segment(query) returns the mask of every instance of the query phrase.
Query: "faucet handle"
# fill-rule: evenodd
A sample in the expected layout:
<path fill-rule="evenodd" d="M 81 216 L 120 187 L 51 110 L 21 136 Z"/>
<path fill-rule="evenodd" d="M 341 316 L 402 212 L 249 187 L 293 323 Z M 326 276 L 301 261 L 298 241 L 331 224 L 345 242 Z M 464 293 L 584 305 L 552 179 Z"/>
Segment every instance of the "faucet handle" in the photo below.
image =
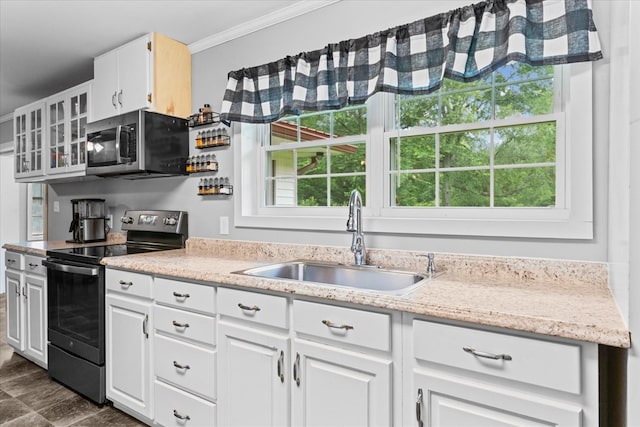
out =
<path fill-rule="evenodd" d="M 420 254 L 419 256 L 422 257 L 427 257 L 428 261 L 426 269 L 427 274 L 435 274 L 436 272 L 435 264 L 434 259 L 434 253 L 430 252 L 425 255 Z"/>

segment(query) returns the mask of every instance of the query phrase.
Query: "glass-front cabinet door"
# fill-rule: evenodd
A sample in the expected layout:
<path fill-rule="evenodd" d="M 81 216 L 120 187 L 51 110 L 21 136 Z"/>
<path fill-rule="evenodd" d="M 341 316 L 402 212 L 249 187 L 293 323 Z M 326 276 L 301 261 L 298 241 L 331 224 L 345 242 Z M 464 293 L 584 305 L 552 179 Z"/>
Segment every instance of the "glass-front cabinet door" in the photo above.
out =
<path fill-rule="evenodd" d="M 40 101 L 20 108 L 15 110 L 14 115 L 15 166 L 14 176 L 16 179 L 42 176 L 44 171 L 43 158 L 45 141 L 44 128 L 45 102 Z"/>
<path fill-rule="evenodd" d="M 47 99 L 48 110 L 47 125 L 48 147 L 47 174 L 71 173 L 85 170 L 86 158 L 86 125 L 89 119 L 89 100 L 91 85 L 86 83 L 55 95 Z"/>

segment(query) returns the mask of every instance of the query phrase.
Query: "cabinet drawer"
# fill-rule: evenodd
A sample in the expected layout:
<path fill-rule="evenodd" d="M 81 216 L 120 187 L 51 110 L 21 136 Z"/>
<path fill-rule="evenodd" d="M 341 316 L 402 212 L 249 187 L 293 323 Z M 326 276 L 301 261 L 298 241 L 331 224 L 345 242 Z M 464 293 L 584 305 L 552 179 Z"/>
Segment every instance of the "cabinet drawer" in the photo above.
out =
<path fill-rule="evenodd" d="M 212 403 L 158 381 L 155 381 L 154 385 L 155 397 L 155 423 L 159 425 L 167 427 L 206 426 L 214 427 L 216 424 L 216 405 Z"/>
<path fill-rule="evenodd" d="M 25 255 L 25 266 L 24 268 L 26 273 L 31 274 L 42 276 L 46 276 L 47 272 L 46 267 L 42 265 L 43 258 L 41 257 L 29 255 Z"/>
<path fill-rule="evenodd" d="M 218 309 L 220 314 L 276 327 L 283 328 L 288 328 L 287 301 L 285 297 L 257 293 L 227 288 L 218 288 Z"/>
<path fill-rule="evenodd" d="M 210 345 L 214 345 L 216 341 L 216 337 L 215 318 L 199 314 L 162 306 L 155 305 L 154 310 L 154 321 L 156 329 L 178 337 L 194 340 Z"/>
<path fill-rule="evenodd" d="M 156 376 L 164 379 L 178 386 L 189 390 L 211 399 L 215 399 L 216 352 L 208 349 L 159 335 L 155 335 L 154 363 Z"/>
<path fill-rule="evenodd" d="M 577 394 L 581 391 L 580 375 L 581 371 L 581 349 L 579 345 L 567 344 L 449 325 L 418 320 L 414 320 L 413 327 L 414 357 L 422 360 L 540 386 Z M 492 360 L 491 355 L 499 358 Z"/>
<path fill-rule="evenodd" d="M 156 278 L 155 283 L 155 297 L 157 302 L 184 309 L 198 311 L 213 315 L 216 311 L 215 306 L 215 288 L 211 286 L 162 278 Z"/>
<path fill-rule="evenodd" d="M 152 298 L 152 288 L 153 278 L 149 275 L 120 270 L 108 269 L 106 271 L 106 289 L 110 291 L 114 291 L 130 295 L 138 296 L 146 298 Z"/>
<path fill-rule="evenodd" d="M 5 251 L 5 267 L 18 270 L 23 270 L 24 266 L 23 264 L 24 260 L 23 255 L 15 252 Z"/>
<path fill-rule="evenodd" d="M 295 300 L 293 304 L 294 310 L 294 330 L 298 333 L 350 344 L 386 351 L 390 351 L 391 347 L 390 342 L 391 319 L 389 314 L 372 312 L 305 301 Z"/>

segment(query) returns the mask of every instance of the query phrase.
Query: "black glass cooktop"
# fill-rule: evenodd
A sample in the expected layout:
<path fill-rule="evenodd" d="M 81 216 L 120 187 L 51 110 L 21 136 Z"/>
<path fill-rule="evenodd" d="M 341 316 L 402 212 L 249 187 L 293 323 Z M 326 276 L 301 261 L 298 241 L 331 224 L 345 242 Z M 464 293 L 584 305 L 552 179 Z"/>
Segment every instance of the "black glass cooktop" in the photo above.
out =
<path fill-rule="evenodd" d="M 122 244 L 113 244 L 115 245 L 92 246 L 77 247 L 52 250 L 47 251 L 46 256 L 67 260 L 93 264 L 98 264 L 102 258 L 116 256 L 136 254 L 169 249 L 161 247 L 137 246 Z"/>

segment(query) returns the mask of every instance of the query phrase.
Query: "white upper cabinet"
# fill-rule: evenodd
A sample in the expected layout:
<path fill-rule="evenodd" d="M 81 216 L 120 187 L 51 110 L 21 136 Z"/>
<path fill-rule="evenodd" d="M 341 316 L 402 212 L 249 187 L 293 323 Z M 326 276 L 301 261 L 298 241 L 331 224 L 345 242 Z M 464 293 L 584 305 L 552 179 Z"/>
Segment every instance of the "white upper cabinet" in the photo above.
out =
<path fill-rule="evenodd" d="M 84 175 L 86 164 L 86 125 L 90 118 L 89 108 L 91 96 L 91 83 L 88 82 L 47 98 L 46 138 L 48 147 L 46 161 L 46 175 L 63 174 Z"/>
<path fill-rule="evenodd" d="M 131 111 L 146 108 L 158 112 L 187 118 L 191 111 L 191 57 L 187 46 L 183 44 L 156 33 L 150 33 L 95 58 L 94 63 L 94 83 L 92 103 L 93 120 L 95 121 Z"/>
<path fill-rule="evenodd" d="M 39 101 L 17 109 L 14 111 L 14 141 L 15 165 L 14 176 L 16 180 L 26 179 L 26 181 L 35 181 L 42 180 L 44 172 L 43 157 L 45 146 L 44 126 L 45 122 L 45 101 Z"/>

